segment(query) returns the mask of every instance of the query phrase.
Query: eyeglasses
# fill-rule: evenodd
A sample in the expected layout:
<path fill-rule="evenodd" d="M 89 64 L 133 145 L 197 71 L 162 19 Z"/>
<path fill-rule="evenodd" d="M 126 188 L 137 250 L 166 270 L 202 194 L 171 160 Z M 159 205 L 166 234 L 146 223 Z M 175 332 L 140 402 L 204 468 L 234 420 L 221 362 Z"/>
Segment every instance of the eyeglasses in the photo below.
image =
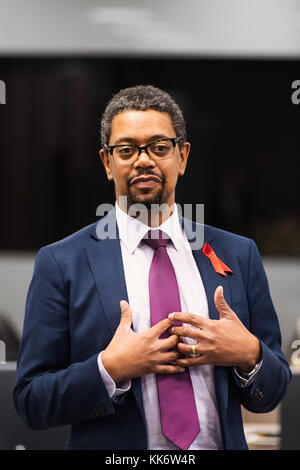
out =
<path fill-rule="evenodd" d="M 111 146 L 104 145 L 104 149 L 110 153 L 113 157 L 116 163 L 125 164 L 132 164 L 138 158 L 142 151 L 145 151 L 150 158 L 157 161 L 164 160 L 172 157 L 174 153 L 174 149 L 176 145 L 183 138 L 179 137 L 171 138 L 161 139 L 151 142 L 144 146 L 140 146 L 131 144 L 123 144 Z"/>

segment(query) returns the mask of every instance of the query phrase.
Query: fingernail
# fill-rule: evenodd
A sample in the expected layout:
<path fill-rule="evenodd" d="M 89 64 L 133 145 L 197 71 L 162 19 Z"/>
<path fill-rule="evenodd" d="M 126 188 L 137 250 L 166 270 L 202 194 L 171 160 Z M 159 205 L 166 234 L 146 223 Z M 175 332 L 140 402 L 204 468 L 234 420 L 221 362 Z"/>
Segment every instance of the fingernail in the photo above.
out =
<path fill-rule="evenodd" d="M 169 318 L 173 318 L 174 317 L 174 313 L 175 312 L 171 313 L 168 315 Z"/>
<path fill-rule="evenodd" d="M 125 310 L 127 308 L 128 304 L 125 300 L 121 300 L 120 303 L 120 307 L 121 311 Z"/>

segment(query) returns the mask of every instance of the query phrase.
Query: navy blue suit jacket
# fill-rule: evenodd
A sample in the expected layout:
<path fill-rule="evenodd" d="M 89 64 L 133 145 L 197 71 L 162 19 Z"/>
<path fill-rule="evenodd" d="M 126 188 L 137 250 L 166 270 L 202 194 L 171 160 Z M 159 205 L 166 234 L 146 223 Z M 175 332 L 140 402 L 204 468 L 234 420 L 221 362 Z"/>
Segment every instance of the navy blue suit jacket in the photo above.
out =
<path fill-rule="evenodd" d="M 114 239 L 98 239 L 96 228 L 116 219 L 114 209 L 109 214 L 97 222 L 58 242 L 42 248 L 38 253 L 27 299 L 23 333 L 19 355 L 14 398 L 16 409 L 28 427 L 38 429 L 71 424 L 70 436 L 66 445 L 66 449 L 103 449 L 107 450 L 146 449 L 146 436 L 140 378 L 132 379 L 132 388 L 115 401 L 111 401 L 99 372 L 97 362 L 98 353 L 107 347 L 120 321 L 120 299 L 128 300 L 118 231 Z M 205 238 L 217 255 L 234 272 L 224 276 L 216 273 L 209 259 L 200 250 L 192 250 L 203 281 L 208 301 L 210 317 L 216 319 L 220 318 L 214 303 L 214 293 L 217 285 L 223 285 L 225 298 L 242 322 L 261 341 L 263 364 L 250 387 L 241 387 L 231 367 L 215 367 L 215 383 L 222 434 L 225 449 L 247 449 L 241 415 L 241 405 L 253 412 L 268 412 L 275 408 L 283 397 L 290 379 L 290 370 L 281 349 L 281 339 L 278 321 L 270 296 L 267 280 L 259 253 L 253 241 L 209 226 L 205 226 Z M 182 218 L 187 235 L 194 224 Z"/>

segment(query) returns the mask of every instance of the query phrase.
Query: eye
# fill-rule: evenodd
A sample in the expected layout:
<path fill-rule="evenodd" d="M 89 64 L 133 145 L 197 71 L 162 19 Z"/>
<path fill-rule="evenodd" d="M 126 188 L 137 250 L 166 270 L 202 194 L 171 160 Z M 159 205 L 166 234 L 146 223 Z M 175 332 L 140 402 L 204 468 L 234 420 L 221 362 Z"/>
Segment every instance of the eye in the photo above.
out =
<path fill-rule="evenodd" d="M 156 145 L 155 148 L 155 150 L 162 152 L 167 149 L 167 146 L 162 144 L 158 145 Z"/>
<path fill-rule="evenodd" d="M 163 155 L 169 152 L 171 147 L 170 143 L 166 141 L 162 142 L 161 140 L 161 142 L 157 142 L 150 146 L 151 150 L 153 153 L 160 155 L 164 154 Z"/>
<path fill-rule="evenodd" d="M 117 147 L 116 149 L 118 153 L 122 156 L 129 156 L 133 154 L 135 150 L 135 147 L 131 146 L 124 146 L 120 147 Z"/>

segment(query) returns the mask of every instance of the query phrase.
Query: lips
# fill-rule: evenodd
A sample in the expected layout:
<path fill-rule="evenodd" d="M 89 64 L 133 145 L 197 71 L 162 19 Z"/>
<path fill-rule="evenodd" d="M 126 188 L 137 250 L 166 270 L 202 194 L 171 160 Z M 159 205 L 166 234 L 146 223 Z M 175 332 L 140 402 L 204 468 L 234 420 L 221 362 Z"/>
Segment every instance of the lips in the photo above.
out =
<path fill-rule="evenodd" d="M 137 183 L 144 184 L 142 183 L 146 184 L 151 182 L 161 182 L 161 180 L 158 176 L 152 175 L 148 175 L 150 176 L 138 176 L 132 179 L 131 184 L 139 184 Z"/>

